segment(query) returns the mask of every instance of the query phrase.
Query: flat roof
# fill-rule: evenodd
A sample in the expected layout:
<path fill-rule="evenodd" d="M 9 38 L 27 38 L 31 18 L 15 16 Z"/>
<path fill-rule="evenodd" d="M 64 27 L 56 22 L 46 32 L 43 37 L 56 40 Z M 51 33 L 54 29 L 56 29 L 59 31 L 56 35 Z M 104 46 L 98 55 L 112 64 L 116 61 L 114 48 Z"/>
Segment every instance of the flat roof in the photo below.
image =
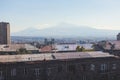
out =
<path fill-rule="evenodd" d="M 0 45 L 0 52 L 10 52 L 19 50 L 21 48 L 25 48 L 27 50 L 40 50 L 34 46 L 33 46 L 29 44 L 2 44 L 4 45 Z"/>
<path fill-rule="evenodd" d="M 0 22 L 0 25 L 2 23 L 9 24 L 9 22 Z"/>
<path fill-rule="evenodd" d="M 116 57 L 113 55 L 108 54 L 110 53 L 96 52 L 68 52 L 66 53 L 50 53 L 36 54 L 30 54 L 16 55 L 0 55 L 0 62 L 4 62 L 2 63 L 7 62 L 23 62 L 32 61 L 36 61 L 51 60 L 59 60 L 68 59 L 72 59 L 87 58 L 97 58 L 112 57 Z"/>

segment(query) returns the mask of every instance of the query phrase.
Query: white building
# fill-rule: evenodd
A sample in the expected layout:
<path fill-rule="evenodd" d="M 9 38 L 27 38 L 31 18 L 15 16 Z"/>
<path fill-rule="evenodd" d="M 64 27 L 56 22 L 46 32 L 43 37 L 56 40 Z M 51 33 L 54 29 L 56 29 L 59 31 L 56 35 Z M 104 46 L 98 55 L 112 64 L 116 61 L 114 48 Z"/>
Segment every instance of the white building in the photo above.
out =
<path fill-rule="evenodd" d="M 78 46 L 83 47 L 87 50 L 89 50 L 93 49 L 93 44 L 87 44 L 89 43 L 85 44 L 78 44 Z"/>
<path fill-rule="evenodd" d="M 57 51 L 76 51 L 76 49 L 78 45 L 76 44 L 68 43 L 70 44 L 66 43 L 62 43 L 64 44 L 55 44 L 54 47 L 56 50 Z"/>

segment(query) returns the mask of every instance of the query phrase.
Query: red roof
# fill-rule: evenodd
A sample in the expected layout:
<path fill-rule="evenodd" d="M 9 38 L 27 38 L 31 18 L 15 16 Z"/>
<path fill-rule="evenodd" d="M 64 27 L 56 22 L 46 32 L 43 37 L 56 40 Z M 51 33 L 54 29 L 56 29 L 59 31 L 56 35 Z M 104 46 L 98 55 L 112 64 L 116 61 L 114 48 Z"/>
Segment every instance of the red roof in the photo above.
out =
<path fill-rule="evenodd" d="M 41 52 L 51 52 L 52 51 L 52 47 L 50 46 L 45 46 L 41 48 L 40 51 Z"/>

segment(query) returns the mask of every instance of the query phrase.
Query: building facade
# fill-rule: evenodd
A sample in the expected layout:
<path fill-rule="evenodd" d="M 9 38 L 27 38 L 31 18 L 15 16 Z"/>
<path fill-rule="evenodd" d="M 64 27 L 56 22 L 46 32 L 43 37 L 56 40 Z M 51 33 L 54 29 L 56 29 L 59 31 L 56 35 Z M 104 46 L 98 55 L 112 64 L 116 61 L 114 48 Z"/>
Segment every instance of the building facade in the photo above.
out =
<path fill-rule="evenodd" d="M 120 62 L 119 58 L 105 53 L 93 52 L 89 53 L 83 52 L 79 52 L 75 53 L 63 53 L 41 54 L 23 55 L 16 55 L 4 56 L 0 56 L 0 80 L 119 80 L 120 78 Z"/>
<path fill-rule="evenodd" d="M 80 46 L 85 48 L 85 50 L 93 50 L 93 44 L 87 43 L 83 43 L 85 44 L 77 44 Z"/>
<path fill-rule="evenodd" d="M 120 40 L 120 33 L 118 33 L 117 38 L 117 40 Z"/>
<path fill-rule="evenodd" d="M 5 22 L 0 22 L 0 44 L 10 44 L 10 24 Z"/>
<path fill-rule="evenodd" d="M 56 44 L 54 45 L 55 51 L 61 52 L 65 52 L 76 51 L 76 49 L 78 45 L 75 43 L 58 43 L 60 44 Z"/>

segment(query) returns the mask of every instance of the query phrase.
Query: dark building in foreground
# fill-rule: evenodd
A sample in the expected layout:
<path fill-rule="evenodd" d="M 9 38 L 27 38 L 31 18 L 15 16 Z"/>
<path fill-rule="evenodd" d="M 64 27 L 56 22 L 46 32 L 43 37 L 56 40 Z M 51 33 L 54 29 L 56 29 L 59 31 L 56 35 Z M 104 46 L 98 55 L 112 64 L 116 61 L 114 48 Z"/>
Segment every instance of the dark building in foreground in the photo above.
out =
<path fill-rule="evenodd" d="M 120 62 L 119 58 L 114 56 L 107 53 L 97 52 L 74 52 L 70 53 L 64 53 L 40 54 L 35 54 L 17 55 L 4 55 L 0 56 L 0 80 L 120 80 Z"/>
<path fill-rule="evenodd" d="M 118 33 L 117 36 L 117 40 L 120 40 L 120 33 Z"/>
<path fill-rule="evenodd" d="M 0 22 L 0 44 L 10 44 L 10 24 L 5 22 Z"/>

